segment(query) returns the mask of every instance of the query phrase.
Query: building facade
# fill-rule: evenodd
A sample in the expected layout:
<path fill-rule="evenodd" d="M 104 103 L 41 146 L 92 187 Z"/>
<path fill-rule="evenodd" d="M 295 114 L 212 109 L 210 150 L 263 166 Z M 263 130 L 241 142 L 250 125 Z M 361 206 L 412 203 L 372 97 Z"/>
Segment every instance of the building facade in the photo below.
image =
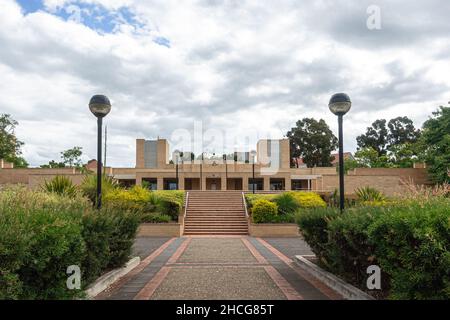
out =
<path fill-rule="evenodd" d="M 143 185 L 154 190 L 168 190 L 172 189 L 189 190 L 237 190 L 250 191 L 254 189 L 258 191 L 303 190 L 327 192 L 335 190 L 338 186 L 338 175 L 335 167 L 297 168 L 291 168 L 290 163 L 289 139 L 273 140 L 260 140 L 257 144 L 255 158 L 248 152 L 235 153 L 234 159 L 223 160 L 220 156 L 212 159 L 196 157 L 190 152 L 183 152 L 183 156 L 169 161 L 169 145 L 166 139 L 148 140 L 136 139 L 136 168 L 107 168 L 108 174 L 119 180 L 123 185 Z M 349 172 L 346 176 L 347 193 L 353 193 L 356 188 L 370 186 L 377 188 L 389 195 L 400 191 L 403 183 L 429 184 L 426 169 L 422 168 L 394 169 L 383 169 L 358 168 Z"/>
<path fill-rule="evenodd" d="M 260 140 L 257 144 L 255 153 L 249 152 L 235 152 L 234 157 L 228 155 L 225 161 L 222 156 L 203 158 L 188 151 L 174 160 L 175 154 L 169 160 L 169 145 L 166 139 L 147 140 L 143 139 L 136 139 L 136 167 L 124 168 L 117 168 L 109 167 L 105 168 L 105 173 L 116 179 L 124 186 L 142 185 L 153 190 L 230 190 L 257 191 L 304 190 L 322 192 L 332 192 L 338 188 L 339 182 L 337 171 L 335 167 L 297 168 L 290 168 L 289 139 L 273 140 Z M 345 175 L 346 193 L 351 194 L 358 188 L 366 186 L 374 187 L 388 195 L 393 195 L 401 192 L 406 182 L 420 185 L 429 184 L 427 170 L 421 165 L 413 168 L 400 169 L 388 168 L 358 168 L 350 171 Z M 38 188 L 46 181 L 58 175 L 68 176 L 76 184 L 80 184 L 85 176 L 73 168 L 44 169 L 40 168 L 14 169 L 8 164 L 2 164 L 0 171 L 0 185 L 11 184 L 25 184 L 32 188 Z M 87 168 L 96 172 L 96 161 L 90 161 Z"/>

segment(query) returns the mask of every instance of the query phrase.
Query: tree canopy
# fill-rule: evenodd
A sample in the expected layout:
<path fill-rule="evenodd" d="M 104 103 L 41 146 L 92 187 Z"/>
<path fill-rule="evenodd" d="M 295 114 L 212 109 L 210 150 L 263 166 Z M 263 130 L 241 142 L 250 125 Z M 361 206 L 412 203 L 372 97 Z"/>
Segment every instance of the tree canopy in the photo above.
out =
<path fill-rule="evenodd" d="M 28 163 L 26 161 L 21 155 L 21 148 L 24 144 L 22 141 L 18 140 L 15 134 L 15 129 L 18 124 L 18 122 L 12 118 L 10 114 L 0 114 L 0 159 L 3 159 L 14 164 L 15 167 L 27 167 Z"/>
<path fill-rule="evenodd" d="M 445 107 L 441 106 L 438 111 L 434 112 L 432 117 L 424 123 L 423 130 L 422 140 L 425 147 L 426 159 L 428 169 L 430 176 L 435 183 L 450 183 L 449 171 L 450 173 L 450 107 Z"/>
<path fill-rule="evenodd" d="M 287 136 L 290 140 L 291 164 L 293 164 L 293 159 L 301 157 L 304 163 L 309 167 L 313 167 L 317 166 L 326 167 L 330 166 L 333 159 L 330 153 L 338 147 L 338 140 L 332 132 L 326 122 L 322 118 L 318 121 L 312 118 L 305 118 L 296 122 L 296 126 L 291 129 L 287 134 Z"/>

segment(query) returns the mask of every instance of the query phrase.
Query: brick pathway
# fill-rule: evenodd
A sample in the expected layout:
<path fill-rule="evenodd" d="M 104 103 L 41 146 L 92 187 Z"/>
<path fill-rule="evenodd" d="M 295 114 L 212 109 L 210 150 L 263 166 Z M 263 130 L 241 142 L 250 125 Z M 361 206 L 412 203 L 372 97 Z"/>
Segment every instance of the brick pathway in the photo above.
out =
<path fill-rule="evenodd" d="M 342 299 L 340 295 L 296 266 L 292 259 L 295 254 L 311 254 L 307 245 L 300 238 L 284 239 L 263 239 L 244 236 L 192 236 L 179 238 L 138 238 L 134 248 L 135 254 L 141 257 L 141 263 L 127 275 L 96 297 L 97 299 L 142 300 L 157 299 L 168 300 L 178 299 L 247 300 L 251 299 L 260 300 Z"/>

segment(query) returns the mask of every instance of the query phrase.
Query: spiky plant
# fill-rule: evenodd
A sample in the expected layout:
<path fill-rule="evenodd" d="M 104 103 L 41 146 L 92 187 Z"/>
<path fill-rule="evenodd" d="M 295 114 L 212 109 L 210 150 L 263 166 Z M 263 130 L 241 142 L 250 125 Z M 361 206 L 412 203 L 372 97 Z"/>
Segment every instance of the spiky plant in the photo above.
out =
<path fill-rule="evenodd" d="M 385 196 L 381 192 L 374 188 L 370 187 L 366 186 L 368 187 L 364 187 L 356 189 L 356 194 L 358 201 L 362 202 L 375 201 L 380 201 L 380 202 L 385 200 Z"/>
<path fill-rule="evenodd" d="M 57 194 L 61 196 L 66 196 L 72 198 L 76 196 L 78 191 L 76 186 L 73 183 L 71 179 L 65 176 L 60 176 L 58 175 L 51 180 L 49 181 L 45 181 L 42 187 L 44 191 Z"/>

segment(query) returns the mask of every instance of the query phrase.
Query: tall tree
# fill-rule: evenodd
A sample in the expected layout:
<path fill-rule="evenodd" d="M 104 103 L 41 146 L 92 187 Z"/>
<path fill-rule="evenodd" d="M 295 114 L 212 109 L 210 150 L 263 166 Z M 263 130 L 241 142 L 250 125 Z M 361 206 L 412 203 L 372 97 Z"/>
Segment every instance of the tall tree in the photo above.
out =
<path fill-rule="evenodd" d="M 424 123 L 422 137 L 423 143 L 426 147 L 426 160 L 430 176 L 434 182 L 439 183 L 450 182 L 450 107 L 445 107 L 441 106 L 438 111 L 434 112 L 432 117 Z"/>
<path fill-rule="evenodd" d="M 372 123 L 371 127 L 368 127 L 365 134 L 358 136 L 357 139 L 358 150 L 362 149 L 371 148 L 378 152 L 379 157 L 387 153 L 388 137 L 388 130 L 386 126 L 386 119 L 379 119 Z"/>
<path fill-rule="evenodd" d="M 338 147 L 338 140 L 324 120 L 322 118 L 318 121 L 312 118 L 305 118 L 296 122 L 296 126 L 286 133 L 290 141 L 291 163 L 294 163 L 293 159 L 301 157 L 306 165 L 309 167 L 319 166 L 324 167 L 331 166 L 332 157 L 330 153 Z"/>
<path fill-rule="evenodd" d="M 379 155 L 376 149 L 371 147 L 367 147 L 357 151 L 355 154 L 355 159 L 360 167 L 381 168 L 392 167 L 392 165 L 389 161 L 388 155 Z"/>
<path fill-rule="evenodd" d="M 12 163 L 17 167 L 26 167 L 29 165 L 22 156 L 21 158 L 21 148 L 24 143 L 17 139 L 15 133 L 15 129 L 18 124 L 18 122 L 12 118 L 10 114 L 0 114 L 0 158 Z"/>
<path fill-rule="evenodd" d="M 61 152 L 61 157 L 63 161 L 62 162 L 70 167 L 76 166 L 77 167 L 81 167 L 82 161 L 81 162 L 82 151 L 82 147 L 74 147 L 72 148 Z"/>
<path fill-rule="evenodd" d="M 388 138 L 389 147 L 401 145 L 407 143 L 411 144 L 417 142 L 418 138 L 420 137 L 421 131 L 415 128 L 412 120 L 405 116 L 403 117 L 398 117 L 390 120 L 388 124 L 389 131 Z"/>
<path fill-rule="evenodd" d="M 57 162 L 53 160 L 52 160 L 47 164 L 39 166 L 42 168 L 64 168 L 65 166 L 66 165 L 62 162 Z"/>

